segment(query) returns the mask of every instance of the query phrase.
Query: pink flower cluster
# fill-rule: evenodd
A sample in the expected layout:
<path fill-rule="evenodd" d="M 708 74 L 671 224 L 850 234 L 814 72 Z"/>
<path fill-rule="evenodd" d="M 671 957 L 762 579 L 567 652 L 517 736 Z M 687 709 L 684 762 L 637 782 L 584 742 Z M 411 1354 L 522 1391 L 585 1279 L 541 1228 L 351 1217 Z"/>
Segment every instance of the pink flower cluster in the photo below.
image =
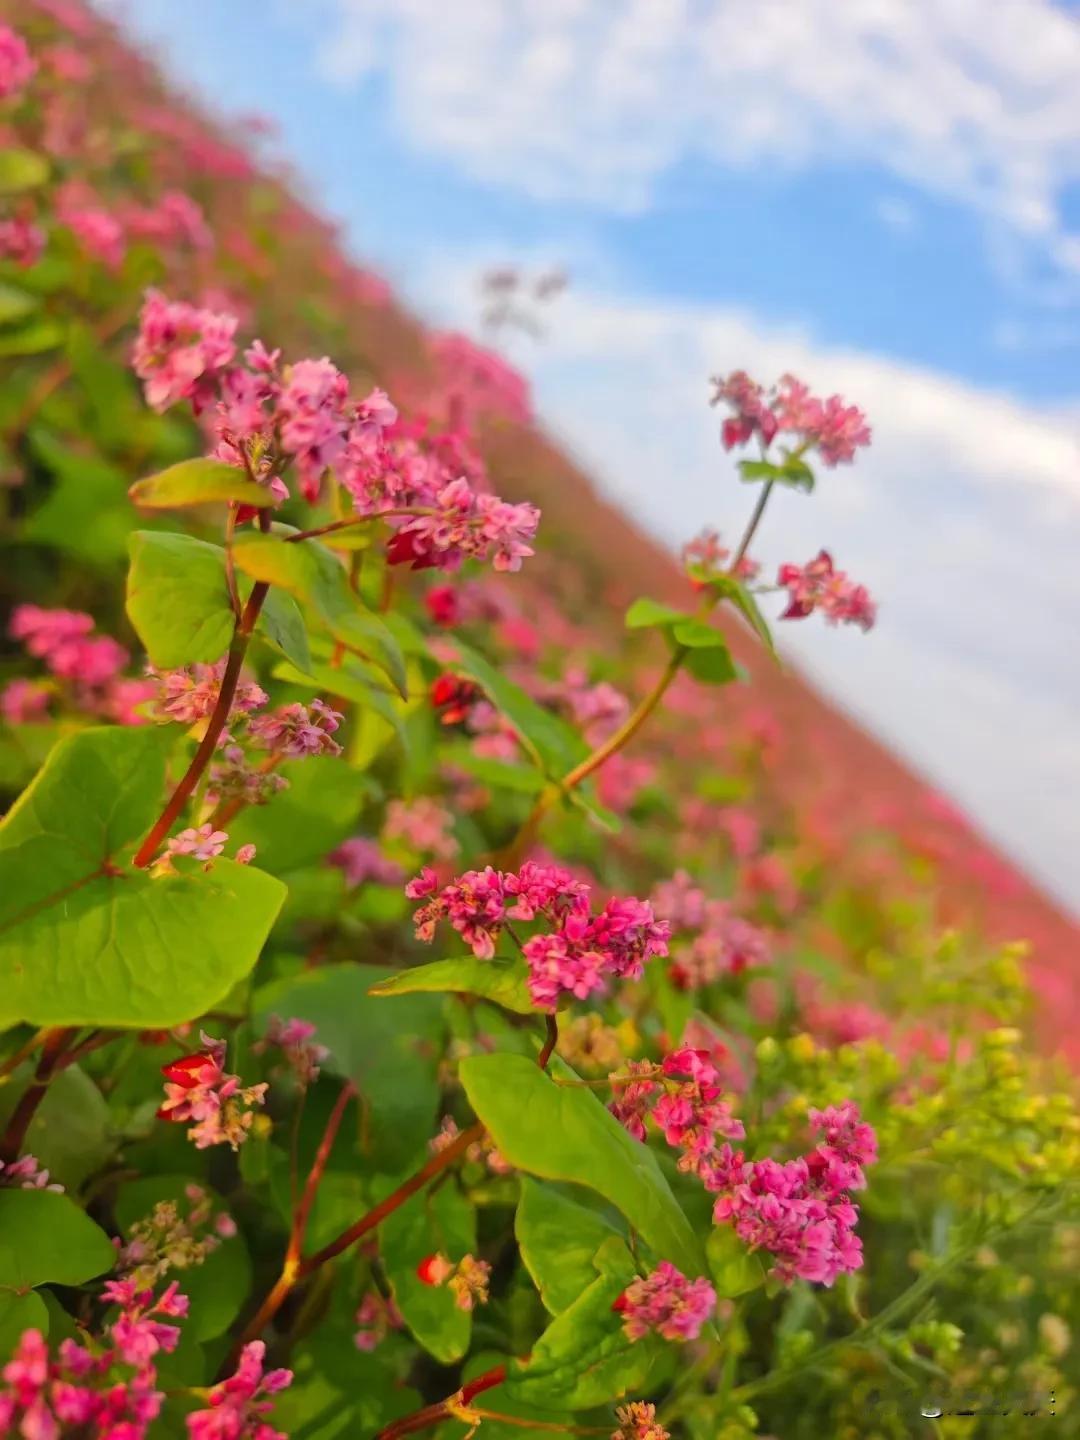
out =
<path fill-rule="evenodd" d="M 36 73 L 37 66 L 23 38 L 8 26 L 0 24 L 0 100 L 8 99 L 22 91 Z"/>
<path fill-rule="evenodd" d="M 0 258 L 25 267 L 33 266 L 40 257 L 45 245 L 45 235 L 38 225 L 25 216 L 14 216 L 0 219 Z"/>
<path fill-rule="evenodd" d="M 450 860 L 458 853 L 459 845 L 453 834 L 454 815 L 431 796 L 419 796 L 409 801 L 398 799 L 389 801 L 382 833 L 383 840 L 390 844 L 399 843 L 409 851 L 421 856 L 426 855 L 438 860 Z"/>
<path fill-rule="evenodd" d="M 713 406 L 724 402 L 734 413 L 722 425 L 722 439 L 726 450 L 745 444 L 756 435 L 766 449 L 779 432 L 796 436 L 799 450 L 816 448 L 824 463 L 830 467 L 853 460 L 857 449 L 870 444 L 871 434 L 864 415 L 856 406 L 847 406 L 837 394 L 823 400 L 811 395 L 807 386 L 792 375 L 786 375 L 769 391 L 742 371 L 737 371 L 724 378 L 714 377 Z"/>
<path fill-rule="evenodd" d="M 434 872 L 427 868 L 405 888 L 409 898 L 428 901 L 415 914 L 417 938 L 430 942 L 439 920 L 448 920 L 480 959 L 492 958 L 499 935 L 510 920 L 532 921 L 542 919 L 555 928 L 532 936 L 521 946 L 529 970 L 528 985 L 533 1003 L 539 1008 L 552 1011 L 564 995 L 582 999 L 604 988 L 608 978 L 640 979 L 647 959 L 667 954 L 668 925 L 656 920 L 649 904 L 630 897 L 612 897 L 595 916 L 590 911 L 590 887 L 559 866 L 526 861 L 517 874 L 492 869 L 466 872 L 442 888 Z"/>
<path fill-rule="evenodd" d="M 54 1358 L 39 1330 L 26 1330 L 1 1374 L 5 1385 L 0 1390 L 0 1436 L 17 1436 L 24 1440 L 55 1440 L 62 1435 L 92 1435 L 103 1440 L 142 1440 L 159 1413 L 164 1396 L 156 1388 L 155 1356 L 175 1350 L 180 1330 L 156 1317 L 180 1318 L 187 1314 L 188 1300 L 171 1284 L 156 1301 L 151 1291 L 124 1280 L 106 1282 L 102 1298 L 120 1307 L 120 1313 L 108 1329 L 104 1347 L 95 1354 L 72 1339 L 62 1340 Z"/>
<path fill-rule="evenodd" d="M 263 1106 L 268 1086 L 264 1083 L 242 1088 L 239 1077 L 225 1072 L 226 1044 L 211 1038 L 203 1032 L 200 1037 L 204 1050 L 183 1056 L 163 1066 L 165 1102 L 157 1111 L 158 1117 L 176 1123 L 192 1123 L 187 1135 L 199 1150 L 220 1144 L 229 1144 L 234 1151 L 247 1139 L 254 1120 L 254 1107 Z"/>
<path fill-rule="evenodd" d="M 272 1397 L 292 1384 L 293 1373 L 286 1369 L 275 1369 L 264 1373 L 265 1343 L 257 1340 L 244 1345 L 235 1374 L 210 1390 L 208 1398 L 209 1408 L 192 1413 L 185 1419 L 190 1440 L 288 1440 L 283 1431 L 278 1431 L 263 1418 L 272 1410 Z"/>
<path fill-rule="evenodd" d="M 253 1053 L 260 1054 L 271 1048 L 279 1049 L 286 1065 L 301 1086 L 307 1087 L 319 1077 L 321 1065 L 330 1053 L 326 1047 L 314 1040 L 317 1028 L 313 1023 L 297 1018 L 282 1019 L 275 1015 L 270 1015 L 264 1037 L 252 1046 Z"/>
<path fill-rule="evenodd" d="M 42 1168 L 34 1155 L 24 1154 L 13 1161 L 5 1163 L 0 1160 L 0 1188 L 46 1189 L 63 1194 L 64 1186 L 58 1183 L 50 1183 L 50 1171 Z"/>
<path fill-rule="evenodd" d="M 117 1268 L 139 1291 L 150 1288 L 171 1269 L 186 1269 L 199 1264 L 219 1245 L 221 1239 L 233 1237 L 237 1232 L 236 1224 L 226 1212 L 219 1212 L 215 1217 L 210 1193 L 195 1183 L 185 1186 L 186 1214 L 175 1201 L 160 1201 L 149 1215 L 131 1225 L 128 1242 L 113 1241 L 117 1248 Z"/>
<path fill-rule="evenodd" d="M 55 214 L 60 223 L 71 230 L 87 254 L 111 269 L 118 269 L 123 262 L 127 246 L 123 225 L 91 188 L 82 182 L 73 180 L 65 183 L 57 192 L 55 199 Z"/>
<path fill-rule="evenodd" d="M 398 420 L 397 409 L 378 388 L 358 402 L 350 397 L 347 378 L 325 357 L 282 366 L 280 354 L 255 341 L 235 366 L 237 317 L 170 301 L 156 291 L 147 292 L 132 360 L 150 405 L 159 411 L 187 399 L 198 414 L 206 411 L 215 457 L 242 468 L 280 501 L 290 494 L 281 472 L 294 463 L 302 494 L 311 504 L 318 500 L 325 475 L 331 471 L 352 498 L 359 517 L 386 518 L 394 531 L 386 552 L 391 563 L 454 571 L 466 557 L 490 561 L 496 570 L 517 570 L 531 551 L 540 513 L 531 504 L 511 504 L 474 487 L 464 469 L 477 469 L 464 457 L 458 435 L 425 435 Z"/>
<path fill-rule="evenodd" d="M 168 839 L 165 849 L 165 856 L 170 858 L 174 856 L 190 856 L 201 861 L 210 862 L 222 853 L 228 838 L 227 832 L 214 830 L 211 824 L 205 823 L 197 827 L 189 827 Z"/>
<path fill-rule="evenodd" d="M 681 1152 L 678 1169 L 699 1175 L 708 1186 L 725 1149 L 720 1140 L 743 1139 L 745 1132 L 742 1122 L 733 1115 L 729 1104 L 724 1098 L 720 1075 L 706 1051 L 683 1046 L 667 1055 L 659 1066 L 647 1061 L 629 1061 L 629 1079 L 611 1077 L 616 1096 L 610 1107 L 616 1119 L 639 1141 L 646 1141 L 646 1120 L 649 1114 L 669 1145 Z"/>
<path fill-rule="evenodd" d="M 162 248 L 185 246 L 197 251 L 206 251 L 213 247 L 213 238 L 201 206 L 189 196 L 180 191 L 166 191 L 152 206 L 128 205 L 122 213 L 122 224 L 130 238 L 150 243 Z"/>
<path fill-rule="evenodd" d="M 226 664 L 224 659 L 211 665 L 201 664 L 160 672 L 149 666 L 147 673 L 155 681 L 157 689 L 153 699 L 152 712 L 156 718 L 190 726 L 209 719 L 216 705 Z M 258 684 L 242 679 L 237 684 L 229 716 L 248 714 L 267 705 L 268 697 Z"/>
<path fill-rule="evenodd" d="M 215 381 L 234 358 L 236 351 L 234 336 L 237 325 L 236 317 L 195 307 L 187 303 L 170 301 L 161 293 L 152 289 L 147 291 L 140 313 L 139 331 L 133 351 L 133 365 L 136 375 L 143 380 L 146 403 L 159 412 L 184 399 L 190 400 L 197 413 L 216 397 Z"/>
<path fill-rule="evenodd" d="M 351 889 L 368 882 L 382 885 L 395 885 L 400 883 L 403 877 L 402 869 L 397 863 L 386 857 L 377 841 L 369 837 L 357 836 L 344 841 L 327 857 L 328 863 L 343 871 L 346 885 Z"/>
<path fill-rule="evenodd" d="M 717 1296 L 709 1281 L 701 1277 L 691 1281 L 669 1262 L 663 1261 L 646 1277 L 637 1277 L 627 1288 L 615 1303 L 615 1308 L 622 1316 L 624 1330 L 631 1340 L 636 1341 L 653 1332 L 670 1341 L 685 1342 L 696 1338 L 715 1311 Z"/>
<path fill-rule="evenodd" d="M 844 572 L 836 570 L 829 552 L 822 550 L 816 557 L 802 566 L 789 563 L 780 567 L 777 584 L 788 589 L 788 605 L 781 619 L 802 619 L 819 609 L 830 623 L 854 623 L 867 632 L 876 620 L 876 607 L 865 587 L 851 582 Z"/>
<path fill-rule="evenodd" d="M 692 582 L 697 586 L 702 585 L 709 577 L 724 573 L 730 568 L 734 553 L 723 543 L 721 537 L 715 530 L 705 529 L 683 546 L 681 556 L 684 566 L 690 573 Z M 738 563 L 733 573 L 742 581 L 750 581 L 756 578 L 760 571 L 760 564 L 746 554 Z"/>
<path fill-rule="evenodd" d="M 767 1251 L 775 1258 L 771 1274 L 786 1285 L 798 1278 L 831 1286 L 839 1273 L 856 1271 L 862 1264 L 862 1245 L 854 1231 L 859 1211 L 848 1193 L 866 1187 L 864 1167 L 877 1159 L 877 1141 L 872 1127 L 860 1120 L 858 1108 L 850 1100 L 838 1107 L 809 1111 L 811 1127 L 822 1140 L 807 1156 L 783 1163 L 770 1159 L 747 1161 L 728 1147 L 706 1183 L 718 1196 L 713 1212 L 717 1223 L 730 1223 L 739 1237 L 750 1247 Z"/>
<path fill-rule="evenodd" d="M 462 419 L 489 414 L 524 425 L 531 420 L 531 403 L 527 384 L 519 373 L 511 368 L 497 353 L 477 345 L 467 337 L 458 333 L 444 332 L 429 336 L 429 348 L 435 360 L 444 392 L 450 405 Z"/>
<path fill-rule="evenodd" d="M 143 681 L 123 678 L 120 673 L 129 660 L 128 651 L 110 636 L 93 634 L 94 618 L 83 612 L 42 608 L 28 603 L 15 606 L 8 627 L 9 636 L 21 642 L 28 654 L 41 661 L 59 683 L 59 687 L 19 678 L 9 683 L 0 697 L 0 711 L 10 723 L 26 723 L 44 719 L 52 690 L 59 689 L 79 710 L 108 717 L 123 724 L 143 723 L 138 710 L 152 688 Z"/>
<path fill-rule="evenodd" d="M 616 1416 L 619 1422 L 619 1427 L 612 1435 L 611 1440 L 671 1440 L 670 1432 L 656 1420 L 656 1406 L 647 1402 L 633 1402 L 616 1408 Z"/>
<path fill-rule="evenodd" d="M 256 747 L 273 751 L 284 758 L 301 758 L 319 755 L 340 755 L 342 746 L 331 738 L 345 717 L 320 699 L 314 699 L 308 708 L 297 702 L 280 707 L 277 711 L 251 719 L 248 724 L 248 738 Z"/>
<path fill-rule="evenodd" d="M 669 972 L 674 983 L 681 989 L 697 989 L 767 962 L 770 954 L 768 939 L 763 931 L 734 912 L 727 901 L 708 898 L 685 871 L 680 870 L 669 880 L 658 885 L 651 899 L 657 915 L 669 921 L 675 930 L 698 932 L 676 949 Z"/>
<path fill-rule="evenodd" d="M 355 1314 L 354 1320 L 357 1327 L 354 1337 L 354 1344 L 359 1351 L 370 1353 L 377 1349 L 390 1332 L 403 1328 L 404 1321 L 392 1297 L 384 1297 L 379 1291 L 372 1289 L 365 1293 Z"/>

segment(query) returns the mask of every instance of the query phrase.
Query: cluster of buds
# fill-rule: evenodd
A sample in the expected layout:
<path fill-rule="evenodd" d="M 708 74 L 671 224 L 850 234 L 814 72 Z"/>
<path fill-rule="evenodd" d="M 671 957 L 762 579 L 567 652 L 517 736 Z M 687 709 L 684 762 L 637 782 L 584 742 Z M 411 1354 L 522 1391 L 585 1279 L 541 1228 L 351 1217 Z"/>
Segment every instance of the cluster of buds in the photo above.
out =
<path fill-rule="evenodd" d="M 465 1153 L 465 1159 L 470 1162 L 484 1165 L 493 1175 L 507 1175 L 513 1173 L 513 1168 L 500 1153 L 489 1135 L 485 1134 L 482 1138 L 470 1145 Z M 445 1115 L 441 1120 L 439 1132 L 429 1141 L 428 1148 L 433 1155 L 441 1153 L 456 1140 L 461 1132 L 457 1123 L 451 1115 Z"/>
<path fill-rule="evenodd" d="M 721 537 L 715 530 L 705 529 L 683 546 L 681 556 L 683 564 L 696 588 L 701 588 L 713 577 L 728 572 L 734 561 L 734 554 L 723 542 Z M 744 554 L 734 566 L 734 576 L 743 581 L 753 581 L 761 570 L 760 564 Z"/>
<path fill-rule="evenodd" d="M 150 1215 L 132 1224 L 127 1243 L 117 1242 L 117 1266 L 123 1276 L 141 1290 L 151 1287 L 171 1269 L 187 1269 L 202 1263 L 221 1241 L 236 1235 L 236 1224 L 225 1211 L 214 1215 L 212 1196 L 202 1187 L 193 1183 L 184 1188 L 188 1207 L 185 1215 L 176 1201 L 163 1201 L 156 1204 Z"/>
<path fill-rule="evenodd" d="M 254 1108 L 265 1104 L 266 1083 L 243 1087 L 238 1077 L 225 1072 L 226 1045 L 201 1032 L 203 1050 L 183 1056 L 161 1067 L 165 1080 L 165 1102 L 157 1112 L 158 1117 L 175 1123 L 190 1124 L 188 1136 L 198 1149 L 225 1143 L 235 1151 L 248 1137 L 255 1119 Z"/>
<path fill-rule="evenodd" d="M 670 1432 L 656 1419 L 656 1406 L 647 1402 L 633 1402 L 616 1408 L 616 1416 L 619 1422 L 619 1427 L 612 1435 L 611 1440 L 670 1440 Z"/>
<path fill-rule="evenodd" d="M 273 1409 L 271 1397 L 289 1386 L 294 1378 L 288 1369 L 275 1369 L 264 1373 L 265 1343 L 257 1340 L 243 1346 L 235 1374 L 208 1391 L 208 1409 L 196 1411 L 185 1418 L 189 1440 L 287 1440 L 286 1436 L 266 1421 L 265 1416 Z"/>
<path fill-rule="evenodd" d="M 425 1257 L 417 1266 L 416 1273 L 421 1283 L 434 1287 L 446 1286 L 453 1295 L 456 1307 L 463 1311 L 472 1311 L 477 1304 L 485 1304 L 489 1297 L 488 1289 L 491 1265 L 468 1254 L 455 1264 L 440 1252 Z"/>
<path fill-rule="evenodd" d="M 41 1167 L 34 1154 L 24 1154 L 13 1161 L 5 1163 L 0 1160 L 0 1188 L 46 1189 L 59 1193 L 64 1193 L 64 1186 L 58 1183 L 50 1183 L 50 1171 Z"/>
<path fill-rule="evenodd" d="M 357 1327 L 354 1337 L 354 1343 L 357 1349 L 363 1352 L 371 1352 L 377 1349 L 390 1332 L 403 1328 L 404 1322 L 392 1297 L 384 1297 L 378 1290 L 372 1289 L 365 1293 L 355 1314 L 354 1321 Z"/>

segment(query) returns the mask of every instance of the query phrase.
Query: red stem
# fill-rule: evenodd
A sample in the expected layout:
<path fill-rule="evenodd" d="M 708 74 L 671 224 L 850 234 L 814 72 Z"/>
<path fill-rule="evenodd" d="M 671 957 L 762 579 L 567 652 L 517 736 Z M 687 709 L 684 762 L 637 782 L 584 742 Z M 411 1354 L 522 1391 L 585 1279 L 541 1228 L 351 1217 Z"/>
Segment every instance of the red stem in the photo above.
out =
<path fill-rule="evenodd" d="M 268 584 L 259 581 L 253 588 L 233 636 L 217 700 L 205 733 L 188 769 L 134 857 L 133 864 L 142 869 L 150 864 L 177 817 L 194 791 L 216 748 L 219 739 L 227 723 L 248 646 L 263 603 L 269 590 Z"/>
<path fill-rule="evenodd" d="M 506 1377 L 506 1366 L 501 1364 L 464 1384 L 458 1391 L 446 1399 L 393 1422 L 378 1433 L 374 1440 L 398 1440 L 402 1437 L 426 1428 L 453 1415 L 456 1408 L 465 1408 L 476 1396 L 502 1384 Z"/>
<path fill-rule="evenodd" d="M 17 1159 L 22 1151 L 27 1130 L 47 1091 L 54 1073 L 58 1069 L 63 1053 L 77 1032 L 77 1028 L 51 1028 L 44 1037 L 41 1054 L 33 1079 L 18 1101 L 0 1141 L 0 1162 L 9 1163 Z"/>

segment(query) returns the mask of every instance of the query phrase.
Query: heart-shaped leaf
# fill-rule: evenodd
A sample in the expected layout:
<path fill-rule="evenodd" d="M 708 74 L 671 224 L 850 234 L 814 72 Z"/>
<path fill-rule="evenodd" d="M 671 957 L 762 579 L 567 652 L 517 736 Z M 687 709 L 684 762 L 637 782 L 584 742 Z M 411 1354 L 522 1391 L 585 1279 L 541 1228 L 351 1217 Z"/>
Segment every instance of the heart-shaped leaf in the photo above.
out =
<path fill-rule="evenodd" d="M 165 670 L 194 663 L 212 663 L 220 659 L 228 647 L 235 621 L 226 583 L 223 549 L 187 535 L 161 531 L 135 531 L 129 541 L 131 562 L 127 580 L 126 611 L 153 664 Z"/>
<path fill-rule="evenodd" d="M 241 469 L 207 457 L 182 461 L 133 484 L 129 490 L 130 499 L 141 508 L 170 509 L 233 501 L 257 508 L 272 506 L 276 499 L 266 487 L 251 481 Z"/>
<path fill-rule="evenodd" d="M 172 736 L 156 729 L 103 728 L 84 731 L 61 741 L 0 826 L 0 1023 L 28 1022 L 40 1025 L 166 1028 L 203 1014 L 251 970 L 285 896 L 284 886 L 261 871 L 219 859 L 209 871 L 153 877 L 130 866 L 130 854 L 158 815 L 164 791 L 166 753 Z"/>
<path fill-rule="evenodd" d="M 527 988 L 527 971 L 524 961 L 496 957 L 488 961 L 467 956 L 429 963 L 401 971 L 371 987 L 368 994 L 379 997 L 395 996 L 419 992 L 446 992 L 476 995 L 515 1013 L 527 1014 L 537 1013 Z"/>

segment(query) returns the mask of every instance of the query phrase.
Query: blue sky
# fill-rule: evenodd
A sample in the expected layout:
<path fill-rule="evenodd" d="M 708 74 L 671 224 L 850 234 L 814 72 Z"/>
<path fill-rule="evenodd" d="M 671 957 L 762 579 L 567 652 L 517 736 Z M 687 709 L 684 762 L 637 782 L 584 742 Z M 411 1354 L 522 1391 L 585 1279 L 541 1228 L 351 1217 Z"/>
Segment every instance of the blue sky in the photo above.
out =
<path fill-rule="evenodd" d="M 476 328 L 476 276 L 486 263 L 565 264 L 573 285 L 552 309 L 543 342 L 514 341 L 512 356 L 532 377 L 542 417 L 619 501 L 674 545 L 707 522 L 737 529 L 746 502 L 718 448 L 706 377 L 742 365 L 769 380 L 789 368 L 866 406 L 876 443 L 856 469 L 830 472 L 811 503 L 794 496 L 770 521 L 763 559 L 807 558 L 823 543 L 880 598 L 881 625 L 870 637 L 802 626 L 787 634 L 789 654 L 826 690 L 895 745 L 1061 897 L 1080 909 L 1080 650 L 1075 639 L 1080 577 L 1080 9 L 1048 0 L 471 0 L 141 0 L 108 6 L 150 43 L 170 74 L 227 113 L 258 111 L 277 121 L 279 145 L 318 208 L 341 222 L 349 245 L 433 321 Z"/>

